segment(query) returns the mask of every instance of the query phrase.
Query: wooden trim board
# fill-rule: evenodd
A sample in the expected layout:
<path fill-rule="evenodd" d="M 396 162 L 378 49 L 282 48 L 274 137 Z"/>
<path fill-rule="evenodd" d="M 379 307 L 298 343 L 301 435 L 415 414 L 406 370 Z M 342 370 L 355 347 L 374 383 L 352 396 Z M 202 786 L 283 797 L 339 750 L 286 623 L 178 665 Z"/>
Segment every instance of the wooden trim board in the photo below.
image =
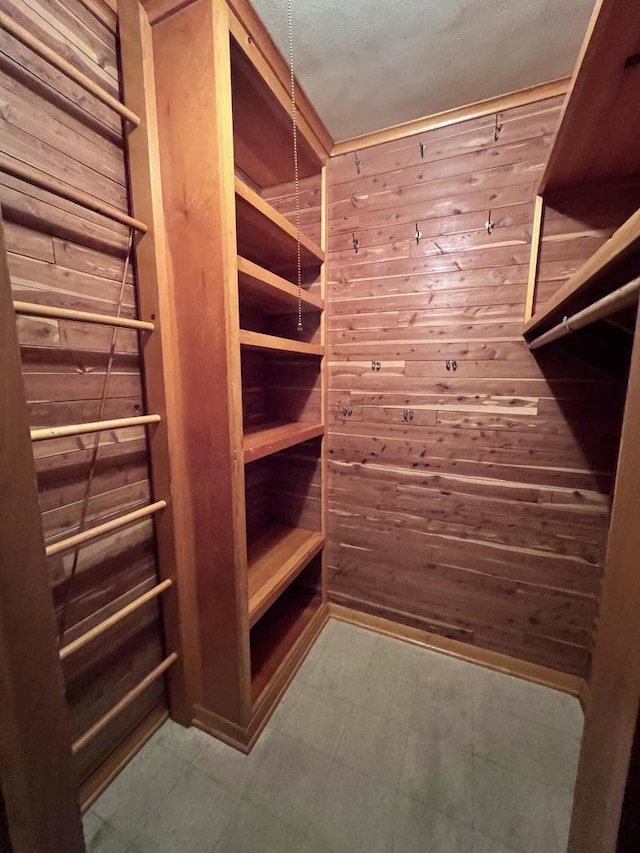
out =
<path fill-rule="evenodd" d="M 485 100 L 437 113 L 366 134 L 337 142 L 330 153 L 332 157 L 371 147 L 383 143 L 398 140 L 408 136 L 451 125 L 466 120 L 478 118 L 497 112 L 567 94 L 571 79 L 567 77 Z"/>
<path fill-rule="evenodd" d="M 418 645 L 490 669 L 560 691 L 579 698 L 583 689 L 583 679 L 503 654 L 479 648 L 457 640 L 450 639 L 419 629 L 397 623 L 386 619 L 330 602 L 330 617 L 391 637 Z"/>
<path fill-rule="evenodd" d="M 524 322 L 526 323 L 531 319 L 534 309 L 535 295 L 539 262 L 541 234 L 543 225 L 544 209 L 544 200 L 542 196 L 538 195 L 535 200 L 531 239 L 531 248 L 527 290 L 525 302 Z"/>

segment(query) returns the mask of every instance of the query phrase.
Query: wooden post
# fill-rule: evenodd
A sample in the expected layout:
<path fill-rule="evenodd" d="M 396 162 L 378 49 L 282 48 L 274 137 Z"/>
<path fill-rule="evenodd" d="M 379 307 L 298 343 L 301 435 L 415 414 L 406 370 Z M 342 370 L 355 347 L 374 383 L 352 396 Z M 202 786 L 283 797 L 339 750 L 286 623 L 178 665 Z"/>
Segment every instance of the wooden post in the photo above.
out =
<path fill-rule="evenodd" d="M 640 504 L 640 313 L 636 327 L 621 439 L 608 545 L 601 607 L 598 623 L 588 709 L 579 768 L 568 853 L 615 853 L 621 814 L 640 706 L 640 620 L 637 615 L 640 598 L 640 572 L 637 567 L 640 550 L 640 526 L 637 521 Z"/>
<path fill-rule="evenodd" d="M 9 837 L 12 853 L 80 853 L 85 850 L 79 809 L 75 793 L 71 757 L 71 745 L 61 668 L 56 643 L 53 600 L 50 592 L 33 456 L 29 434 L 26 400 L 2 225 L 0 218 L 0 362 L 3 374 L 0 395 L 0 782 L 5 828 L 0 831 Z"/>
<path fill-rule="evenodd" d="M 178 651 L 179 658 L 168 674 L 171 717 L 177 722 L 189 727 L 193 718 L 195 673 L 194 642 L 188 639 L 197 628 L 190 607 L 185 615 L 186 602 L 190 600 L 190 582 L 184 571 L 178 571 L 178 554 L 176 542 L 176 503 L 180 496 L 172 486 L 170 457 L 169 444 L 177 451 L 175 437 L 176 421 L 181 415 L 177 389 L 165 388 L 165 376 L 172 378 L 176 370 L 172 360 L 173 319 L 173 297 L 167 269 L 157 126 L 155 84 L 151 30 L 147 15 L 139 0 L 120 0 L 118 8 L 123 87 L 127 103 L 140 118 L 140 125 L 128 133 L 127 144 L 132 211 L 147 224 L 148 232 L 135 243 L 138 298 L 141 319 L 155 323 L 156 331 L 146 339 L 143 351 L 144 382 L 147 409 L 162 414 L 162 422 L 155 427 L 149 441 L 154 500 L 165 499 L 169 505 L 155 525 L 160 577 L 174 582 L 161 604 L 167 651 Z"/>

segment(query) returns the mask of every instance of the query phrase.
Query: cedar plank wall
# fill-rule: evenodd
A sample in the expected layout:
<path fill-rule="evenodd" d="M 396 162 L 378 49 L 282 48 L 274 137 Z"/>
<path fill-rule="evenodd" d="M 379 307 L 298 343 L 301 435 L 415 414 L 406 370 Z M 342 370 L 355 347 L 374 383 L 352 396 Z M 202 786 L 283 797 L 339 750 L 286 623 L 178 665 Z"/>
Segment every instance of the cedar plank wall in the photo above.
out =
<path fill-rule="evenodd" d="M 498 141 L 493 140 L 493 115 L 360 151 L 361 174 L 357 173 L 353 153 L 332 158 L 329 168 L 329 516 L 330 597 L 335 602 L 562 671 L 588 677 L 616 446 L 618 387 L 586 365 L 545 351 L 534 358 L 521 338 L 535 192 L 559 116 L 560 99 L 505 111 Z M 545 276 L 568 275 L 566 254 L 549 248 L 544 261 Z M 490 236 L 484 226 L 489 210 L 496 227 Z M 416 412 L 410 424 L 402 423 L 405 406 Z M 580 253 L 593 251 L 592 237 L 581 242 Z M 457 359 L 457 372 L 446 371 L 444 359 Z M 352 249 L 352 233 L 361 241 L 357 256 Z M 423 235 L 418 246 L 413 236 L 417 222 Z M 382 361 L 380 372 L 372 371 L 371 360 Z M 341 415 L 345 404 L 353 407 L 351 417 Z M 427 147 L 421 160 L 419 141 Z"/>
<path fill-rule="evenodd" d="M 6 154 L 127 211 L 127 195 L 122 131 L 119 117 L 17 42 L 0 31 L 0 149 Z M 128 239 L 127 228 L 1 173 L 0 192 L 14 298 L 115 315 Z M 95 420 L 104 383 L 111 329 L 64 321 L 18 318 L 31 426 L 57 425 Z M 68 594 L 67 643 L 158 582 L 152 521 L 146 520 L 81 549 L 75 584 L 68 591 L 72 552 L 50 559 L 51 580 L 58 616 Z M 74 737 L 78 737 L 145 676 L 164 657 L 157 602 L 153 602 L 65 661 L 65 681 Z M 118 97 L 116 36 L 77 0 L 0 0 L 0 8 Z M 94 436 L 45 441 L 34 445 L 43 525 L 48 542 L 77 531 L 90 465 Z M 144 430 L 137 428 L 102 433 L 88 512 L 90 526 L 144 504 L 149 500 L 148 460 Z M 137 415 L 144 410 L 137 333 L 122 330 L 118 335 L 104 418 Z M 154 707 L 166 704 L 164 683 L 160 679 L 76 757 L 80 785 Z M 122 315 L 135 316 L 135 279 L 129 272 Z"/>

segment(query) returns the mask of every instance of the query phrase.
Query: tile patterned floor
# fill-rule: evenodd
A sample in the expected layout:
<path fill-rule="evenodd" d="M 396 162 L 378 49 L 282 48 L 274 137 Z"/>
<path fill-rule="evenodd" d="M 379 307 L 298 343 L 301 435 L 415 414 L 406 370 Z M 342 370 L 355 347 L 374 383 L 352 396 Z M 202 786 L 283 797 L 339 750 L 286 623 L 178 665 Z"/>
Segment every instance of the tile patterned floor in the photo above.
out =
<path fill-rule="evenodd" d="M 332 620 L 327 625 L 250 756 L 245 756 L 194 729 L 185 730 L 169 722 L 159 731 L 84 817 L 85 831 L 89 853 L 447 853 L 564 853 L 583 721 L 578 701 L 556 692 Z"/>

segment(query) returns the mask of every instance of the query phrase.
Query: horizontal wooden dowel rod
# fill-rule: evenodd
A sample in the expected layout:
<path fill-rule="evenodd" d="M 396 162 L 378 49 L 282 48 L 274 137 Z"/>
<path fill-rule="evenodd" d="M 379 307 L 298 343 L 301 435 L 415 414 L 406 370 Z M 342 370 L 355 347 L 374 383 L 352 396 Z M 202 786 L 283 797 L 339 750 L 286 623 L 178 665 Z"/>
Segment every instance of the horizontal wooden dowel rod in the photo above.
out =
<path fill-rule="evenodd" d="M 171 586 L 172 582 L 169 578 L 159 584 L 124 607 L 76 639 L 60 649 L 60 658 L 63 660 L 86 645 L 148 602 L 154 599 Z"/>
<path fill-rule="evenodd" d="M 616 312 L 632 305 L 637 301 L 640 288 L 640 278 L 637 278 L 569 317 L 565 317 L 563 321 L 529 343 L 529 349 L 534 350 L 559 339 L 574 331 L 585 327 Z"/>
<path fill-rule="evenodd" d="M 137 127 L 140 123 L 139 117 L 105 89 L 82 72 L 15 21 L 4 12 L 0 12 L 0 27 L 80 86 L 110 108 Z"/>
<path fill-rule="evenodd" d="M 157 423 L 161 422 L 161 416 L 157 414 L 82 423 L 53 427 L 35 428 L 30 431 L 30 437 L 33 442 L 45 440 L 93 433 L 101 431 L 118 429 Z"/>
<path fill-rule="evenodd" d="M 19 301 L 13 301 L 15 313 L 25 316 L 34 316 L 75 321 L 143 331 L 152 331 L 156 328 L 153 323 L 141 320 L 124 318 L 72 309 L 67 309 Z"/>
<path fill-rule="evenodd" d="M 46 547 L 46 556 L 49 557 L 82 545 L 101 536 L 154 514 L 167 506 L 166 501 L 162 500 L 128 513 L 117 518 L 63 539 Z"/>
<path fill-rule="evenodd" d="M 145 234 L 148 229 L 144 223 L 101 201 L 86 193 L 76 189 L 65 183 L 49 176 L 44 173 L 18 162 L 0 156 L 0 171 L 59 196 L 140 232 Z"/>
<path fill-rule="evenodd" d="M 72 744 L 72 751 L 74 755 L 84 748 L 93 739 L 114 719 L 166 671 L 176 662 L 178 656 L 174 651 L 135 687 L 130 691 L 86 732 Z"/>

